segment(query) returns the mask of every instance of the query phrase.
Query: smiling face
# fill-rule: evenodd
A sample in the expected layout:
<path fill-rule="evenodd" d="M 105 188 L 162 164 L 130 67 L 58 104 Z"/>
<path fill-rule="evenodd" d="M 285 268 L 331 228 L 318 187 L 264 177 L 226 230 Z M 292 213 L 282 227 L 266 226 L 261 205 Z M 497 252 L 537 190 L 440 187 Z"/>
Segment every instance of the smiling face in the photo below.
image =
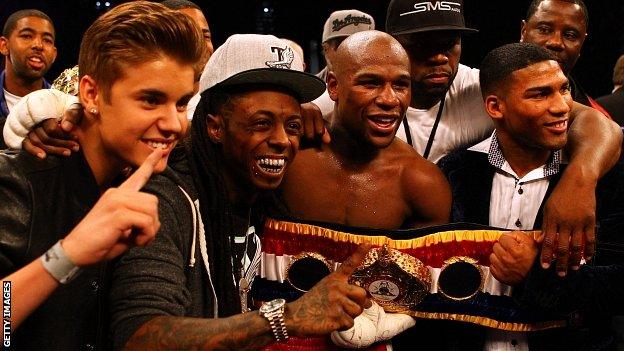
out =
<path fill-rule="evenodd" d="M 387 34 L 374 34 L 371 39 L 367 33 L 357 34 L 352 38 L 348 38 L 339 49 L 335 65 L 335 73 L 328 75 L 328 89 L 330 97 L 336 101 L 334 124 L 339 128 L 358 141 L 380 148 L 388 147 L 392 142 L 410 101 L 410 82 L 409 59 L 400 44 Z"/>
<path fill-rule="evenodd" d="M 573 102 L 570 93 L 568 80 L 561 70 L 558 63 L 554 61 L 543 61 L 513 72 L 505 88 L 501 88 L 504 92 L 486 97 L 486 107 L 489 113 L 494 117 L 498 133 L 504 133 L 518 145 L 523 148 L 534 148 L 552 151 L 561 149 L 566 144 L 568 129 L 569 115 Z M 491 112 L 492 99 L 496 99 L 497 111 Z"/>
<path fill-rule="evenodd" d="M 55 36 L 53 27 L 51 23 L 45 19 L 33 16 L 29 16 L 18 20 L 14 29 L 7 38 L 3 37 L 0 38 L 0 51 L 6 58 L 6 65 L 7 69 L 12 71 L 15 76 L 29 82 L 41 79 L 49 69 L 56 57 Z"/>
<path fill-rule="evenodd" d="M 298 149 L 303 126 L 301 117 L 300 104 L 293 96 L 285 92 L 269 90 L 259 90 L 240 94 L 233 98 L 224 116 L 216 116 L 217 123 L 209 123 L 208 132 L 218 142 L 222 144 L 223 155 L 227 169 L 226 176 L 230 177 L 233 182 L 244 187 L 249 186 L 257 190 L 269 190 L 276 189 L 281 182 L 287 168 L 292 161 Z"/>
<path fill-rule="evenodd" d="M 580 6 L 576 4 L 562 1 L 552 0 L 545 0 L 539 4 L 536 12 L 528 20 L 523 22 L 521 33 L 521 42 L 527 42 L 536 44 L 545 48 L 552 52 L 556 55 L 564 73 L 568 74 L 574 66 L 580 55 L 581 49 L 587 34 L 586 27 L 585 17 Z"/>
<path fill-rule="evenodd" d="M 95 161 L 99 165 L 89 164 L 95 169 L 104 167 L 104 173 L 110 175 L 128 166 L 139 166 L 154 149 L 161 149 L 165 151 L 165 155 L 155 168 L 155 172 L 160 172 L 165 169 L 168 155 L 180 138 L 184 135 L 188 122 L 186 116 L 186 106 L 193 94 L 194 70 L 191 64 L 181 64 L 167 56 L 160 56 L 160 58 L 135 65 L 128 65 L 122 69 L 122 76 L 113 83 L 107 95 L 97 88 L 97 84 L 88 75 L 82 78 L 80 87 L 81 99 L 85 107 L 88 121 L 93 126 L 86 132 L 89 139 L 81 143 L 87 159 Z M 98 114 L 91 113 L 92 109 L 96 109 Z"/>
<path fill-rule="evenodd" d="M 461 37 L 459 32 L 449 31 L 430 31 L 432 32 L 418 33 L 398 36 L 397 39 L 408 53 L 411 66 L 412 90 L 412 106 L 416 108 L 427 109 L 433 106 L 445 95 L 457 74 L 461 52 Z"/>

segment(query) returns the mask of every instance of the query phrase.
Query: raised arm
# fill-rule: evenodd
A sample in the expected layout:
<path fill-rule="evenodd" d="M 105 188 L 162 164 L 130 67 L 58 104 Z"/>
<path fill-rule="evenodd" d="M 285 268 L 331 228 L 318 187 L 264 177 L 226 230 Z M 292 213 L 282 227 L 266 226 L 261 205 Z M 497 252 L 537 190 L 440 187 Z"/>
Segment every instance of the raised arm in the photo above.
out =
<path fill-rule="evenodd" d="M 78 102 L 77 97 L 52 89 L 41 89 L 26 95 L 12 110 L 7 119 L 3 133 L 5 142 L 12 149 L 23 149 L 35 156 L 43 159 L 49 154 L 53 154 L 67 156 L 79 150 L 79 144 L 73 140 L 72 131 L 75 125 L 79 124 L 83 116 L 82 106 Z M 302 116 L 304 123 L 304 144 L 308 146 L 317 146 L 321 143 L 329 143 L 330 136 L 326 129 L 323 116 L 317 106 L 311 103 L 302 104 Z"/>
<path fill-rule="evenodd" d="M 111 290 L 111 324 L 115 348 L 131 350 L 192 350 L 203 349 L 236 350 L 254 350 L 275 341 L 268 321 L 256 311 L 225 318 L 200 318 L 212 317 L 212 313 L 206 312 L 210 291 L 211 281 L 200 253 L 201 240 L 193 245 L 192 205 L 171 181 L 162 177 L 153 182 L 153 190 L 159 197 L 159 216 L 162 225 L 155 241 L 147 247 L 132 249 L 116 263 Z M 328 276 L 299 299 L 286 305 L 284 313 L 286 327 L 290 336 L 327 335 L 336 329 L 349 328 L 368 301 L 365 290 L 347 283 L 348 277 L 365 256 L 369 247 L 364 244 L 337 271 Z M 190 268 L 191 252 L 197 254 L 197 262 Z"/>
<path fill-rule="evenodd" d="M 123 184 L 117 189 L 108 189 L 86 216 L 62 241 L 55 245 L 41 257 L 5 277 L 1 282 L 10 282 L 13 299 L 11 321 L 14 329 L 48 298 L 59 285 L 66 283 L 75 272 L 74 267 L 78 268 L 114 258 L 126 250 L 132 245 L 145 245 L 153 239 L 158 229 L 157 200 L 155 196 L 139 192 L 151 174 L 154 166 L 162 156 L 158 151 L 153 153 L 137 171 Z M 0 233 L 2 249 L 1 257 L 3 270 L 12 270 L 14 265 L 9 258 L 19 255 L 11 250 L 12 241 L 27 239 L 29 215 L 26 215 L 26 202 L 17 200 L 28 192 L 23 191 L 15 191 L 13 186 L 3 181 L 0 185 L 0 196 L 8 200 L 1 203 L 0 214 L 3 225 Z M 10 200 L 17 207 L 9 206 Z"/>
<path fill-rule="evenodd" d="M 24 147 L 28 152 L 40 158 L 44 158 L 46 152 L 69 155 L 72 150 L 77 151 L 78 144 L 70 139 L 70 135 L 65 133 L 71 130 L 70 122 L 75 120 L 75 110 L 81 108 L 77 97 L 52 89 L 41 89 L 26 95 L 14 106 L 8 116 L 3 132 L 3 136 L 6 143 L 11 149 L 20 149 L 26 137 L 30 137 L 25 142 Z"/>
<path fill-rule="evenodd" d="M 139 326 L 124 346 L 124 350 L 195 350 L 199 349 L 212 350 L 256 350 L 275 341 L 271 327 L 267 319 L 254 311 L 225 318 L 208 319 L 166 315 L 155 316 Z M 345 261 L 337 271 L 326 277 L 299 299 L 285 305 L 284 316 L 285 324 L 289 336 L 307 337 L 312 336 L 327 335 L 335 330 L 352 327 L 353 319 L 361 313 L 368 300 L 363 289 L 347 283 L 348 278 L 355 269 L 361 263 L 369 249 L 370 245 L 361 245 L 352 256 Z M 185 310 L 172 306 L 180 312 Z M 176 257 L 177 253 L 169 252 Z"/>
<path fill-rule="evenodd" d="M 594 255 L 595 237 L 595 189 L 599 178 L 614 166 L 620 156 L 623 135 L 619 126 L 596 110 L 575 102 L 572 111 L 568 145 L 566 151 L 569 156 L 570 162 L 557 186 L 547 201 L 544 209 L 543 228 L 544 233 L 541 257 L 542 266 L 547 269 L 556 255 L 557 272 L 565 276 L 568 266 L 578 269 L 581 258 L 589 259 Z"/>

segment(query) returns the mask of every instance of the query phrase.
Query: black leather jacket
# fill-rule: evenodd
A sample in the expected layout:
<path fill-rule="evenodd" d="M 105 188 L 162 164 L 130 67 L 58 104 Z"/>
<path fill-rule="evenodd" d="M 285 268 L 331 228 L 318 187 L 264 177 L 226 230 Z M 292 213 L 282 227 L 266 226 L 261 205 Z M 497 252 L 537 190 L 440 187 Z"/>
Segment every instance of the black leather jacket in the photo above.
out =
<path fill-rule="evenodd" d="M 0 275 L 4 277 L 38 258 L 60 239 L 66 236 L 95 203 L 100 195 L 95 179 L 81 153 L 65 158 L 51 156 L 44 160 L 39 160 L 23 152 L 10 154 L 0 152 Z M 22 324 L 11 336 L 11 349 L 24 350 L 90 350 L 106 348 L 105 344 L 107 328 L 105 299 L 108 281 L 104 264 L 86 268 L 77 278 L 66 285 L 61 286 L 32 314 Z"/>

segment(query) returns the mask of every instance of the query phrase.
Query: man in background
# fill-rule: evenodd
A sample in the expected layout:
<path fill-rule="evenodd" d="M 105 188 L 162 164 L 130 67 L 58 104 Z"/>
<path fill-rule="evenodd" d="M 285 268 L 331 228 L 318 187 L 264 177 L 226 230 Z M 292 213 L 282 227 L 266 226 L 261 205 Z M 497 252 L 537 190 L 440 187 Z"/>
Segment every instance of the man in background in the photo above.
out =
<path fill-rule="evenodd" d="M 300 55 L 303 61 L 303 70 L 305 73 L 307 66 L 305 60 L 305 54 L 303 48 L 296 42 L 290 39 L 284 38 L 280 38 L 283 40 L 289 45 L 290 45 L 295 52 Z"/>
<path fill-rule="evenodd" d="M 23 96 L 36 90 L 50 87 L 49 83 L 43 77 L 56 59 L 57 51 L 55 44 L 55 30 L 51 19 L 43 12 L 33 9 L 27 9 L 15 12 L 6 20 L 0 40 L 0 52 L 5 60 L 4 70 L 0 74 L 0 84 L 3 90 L 0 96 L 0 129 L 3 127 L 10 110 L 19 100 Z M 4 141 L 0 139 L 0 149 L 6 148 Z"/>
<path fill-rule="evenodd" d="M 338 46 L 350 35 L 357 32 L 375 29 L 375 23 L 372 16 L 359 10 L 352 9 L 348 10 L 341 10 L 332 12 L 324 24 L 322 39 L 322 47 L 326 65 L 316 76 L 327 82 L 328 74 L 332 69 L 332 64 L 335 59 Z M 325 115 L 334 109 L 334 103 L 326 92 L 313 102 L 321 111 Z"/>
<path fill-rule="evenodd" d="M 205 65 L 214 51 L 214 47 L 212 41 L 212 37 L 210 28 L 206 18 L 200 7 L 191 1 L 185 0 L 165 0 L 161 3 L 167 7 L 189 16 L 201 30 L 208 50 L 207 51 L 208 55 L 205 57 L 205 61 L 201 66 Z M 187 118 L 191 120 L 200 98 L 199 94 L 197 94 L 188 102 L 187 113 Z"/>
<path fill-rule="evenodd" d="M 609 114 L 587 94 L 578 82 L 572 76 L 571 72 L 581 54 L 582 47 L 587 36 L 588 20 L 588 12 L 583 0 L 533 0 L 528 9 L 526 19 L 522 21 L 520 42 L 526 42 L 536 44 L 555 54 L 564 74 L 568 77 L 570 82 L 572 98 L 577 102 L 596 109 L 608 116 Z"/>
<path fill-rule="evenodd" d="M 595 100 L 604 108 L 607 110 L 613 119 L 621 126 L 624 124 L 624 90 L 622 87 L 624 80 L 624 55 L 621 55 L 614 66 L 612 80 L 614 88 L 611 94 L 603 96 Z"/>
<path fill-rule="evenodd" d="M 323 54 L 326 62 L 326 67 L 317 74 L 317 76 L 327 82 L 327 74 L 332 68 L 332 62 L 336 54 L 336 50 L 342 41 L 352 34 L 360 31 L 371 30 L 375 30 L 375 23 L 372 16 L 359 10 L 352 9 L 348 10 L 341 10 L 332 12 L 326 21 L 323 28 L 322 41 Z"/>

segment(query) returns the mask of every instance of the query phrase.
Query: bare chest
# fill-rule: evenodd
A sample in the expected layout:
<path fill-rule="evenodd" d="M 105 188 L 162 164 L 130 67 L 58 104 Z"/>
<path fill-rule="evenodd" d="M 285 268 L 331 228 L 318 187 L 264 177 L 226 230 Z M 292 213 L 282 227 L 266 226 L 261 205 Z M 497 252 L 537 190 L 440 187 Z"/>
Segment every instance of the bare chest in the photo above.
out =
<path fill-rule="evenodd" d="M 298 184 L 291 184 L 286 189 L 285 196 L 289 209 L 299 218 L 358 226 L 393 229 L 398 228 L 408 219 L 410 212 L 404 198 L 400 184 L 398 170 L 391 167 L 383 167 L 373 170 L 352 171 L 338 168 L 327 167 L 299 178 Z"/>

